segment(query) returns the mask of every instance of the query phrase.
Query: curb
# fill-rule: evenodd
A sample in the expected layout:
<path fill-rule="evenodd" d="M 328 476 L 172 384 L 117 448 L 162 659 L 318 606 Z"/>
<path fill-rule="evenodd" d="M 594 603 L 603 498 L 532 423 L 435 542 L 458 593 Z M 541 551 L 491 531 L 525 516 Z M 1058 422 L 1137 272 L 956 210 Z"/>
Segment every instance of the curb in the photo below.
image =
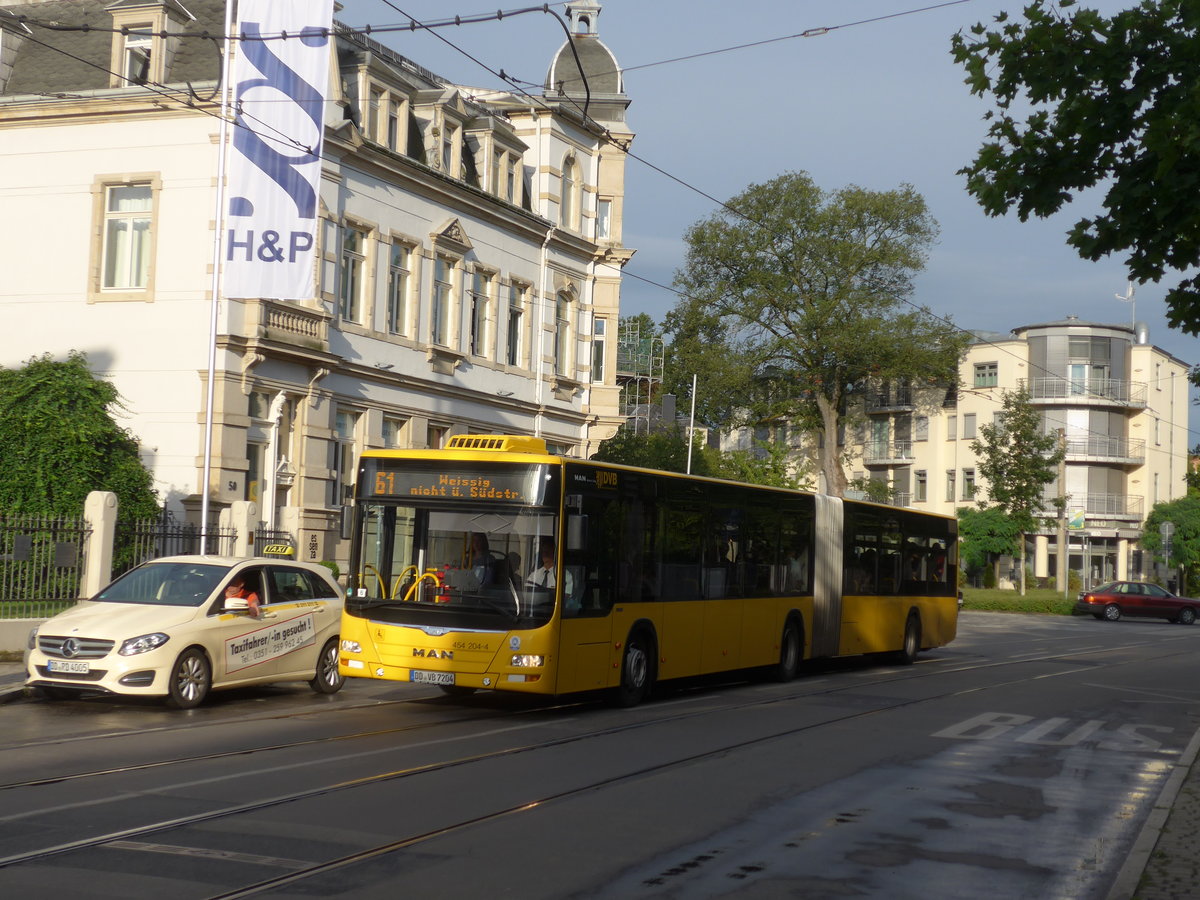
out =
<path fill-rule="evenodd" d="M 1176 763 L 1135 841 L 1129 854 L 1107 895 L 1105 900 L 1130 900 L 1134 895 L 1172 809 L 1200 751 L 1200 729 L 1198 729 Z"/>

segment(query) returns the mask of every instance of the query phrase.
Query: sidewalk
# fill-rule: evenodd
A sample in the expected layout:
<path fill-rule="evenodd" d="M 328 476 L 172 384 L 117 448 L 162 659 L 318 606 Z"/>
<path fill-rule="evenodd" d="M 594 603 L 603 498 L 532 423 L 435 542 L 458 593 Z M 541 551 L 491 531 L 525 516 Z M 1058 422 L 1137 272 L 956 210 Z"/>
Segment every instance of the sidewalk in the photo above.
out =
<path fill-rule="evenodd" d="M 1200 746 L 1199 730 L 1176 763 L 1131 851 L 1105 900 L 1200 900 L 1200 856 L 1197 852 L 1196 835 L 1200 833 L 1200 765 L 1195 765 Z M 0 662 L 0 705 L 21 700 L 24 696 L 24 670 L 21 663 Z"/>

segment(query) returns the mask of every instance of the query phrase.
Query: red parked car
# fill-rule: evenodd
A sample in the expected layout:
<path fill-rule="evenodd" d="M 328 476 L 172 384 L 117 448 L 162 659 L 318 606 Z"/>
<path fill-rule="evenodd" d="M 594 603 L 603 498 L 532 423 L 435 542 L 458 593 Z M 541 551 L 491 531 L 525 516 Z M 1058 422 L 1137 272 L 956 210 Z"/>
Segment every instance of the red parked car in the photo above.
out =
<path fill-rule="evenodd" d="M 1174 595 L 1156 584 L 1124 581 L 1108 583 L 1089 591 L 1081 591 L 1073 610 L 1074 614 L 1082 615 L 1091 614 L 1096 618 L 1117 621 L 1123 616 L 1160 618 L 1186 625 L 1192 624 L 1200 611 L 1200 600 Z"/>

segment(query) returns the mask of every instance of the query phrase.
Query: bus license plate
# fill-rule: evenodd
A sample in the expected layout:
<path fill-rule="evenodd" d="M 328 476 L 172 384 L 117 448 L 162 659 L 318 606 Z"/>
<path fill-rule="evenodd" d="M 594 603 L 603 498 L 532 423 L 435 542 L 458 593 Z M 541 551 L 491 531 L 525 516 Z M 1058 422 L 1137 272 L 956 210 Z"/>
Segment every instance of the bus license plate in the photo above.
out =
<path fill-rule="evenodd" d="M 54 660 L 47 660 L 47 669 L 51 672 L 70 674 L 89 674 L 89 662 L 81 661 Z"/>
<path fill-rule="evenodd" d="M 411 671 L 411 682 L 440 685 L 455 685 L 455 674 L 450 672 L 439 672 L 416 670 Z"/>

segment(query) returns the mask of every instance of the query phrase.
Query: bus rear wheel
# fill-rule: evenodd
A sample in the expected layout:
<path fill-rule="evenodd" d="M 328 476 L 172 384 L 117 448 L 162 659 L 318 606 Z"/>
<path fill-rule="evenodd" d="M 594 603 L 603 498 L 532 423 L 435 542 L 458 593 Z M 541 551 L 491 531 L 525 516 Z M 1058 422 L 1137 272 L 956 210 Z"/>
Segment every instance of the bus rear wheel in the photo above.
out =
<path fill-rule="evenodd" d="M 774 680 L 780 682 L 787 682 L 792 680 L 798 675 L 802 650 L 801 632 L 794 620 L 790 620 L 785 624 L 781 639 L 779 661 L 771 669 L 771 675 Z"/>
<path fill-rule="evenodd" d="M 627 639 L 621 666 L 621 679 L 616 696 L 618 706 L 629 707 L 638 705 L 649 695 L 653 680 L 653 669 L 650 653 L 651 643 L 645 632 L 635 632 Z"/>
<path fill-rule="evenodd" d="M 920 650 L 921 640 L 921 628 L 919 616 L 915 612 L 909 614 L 905 628 L 902 647 L 895 655 L 896 662 L 903 665 L 910 665 L 914 663 Z"/>

